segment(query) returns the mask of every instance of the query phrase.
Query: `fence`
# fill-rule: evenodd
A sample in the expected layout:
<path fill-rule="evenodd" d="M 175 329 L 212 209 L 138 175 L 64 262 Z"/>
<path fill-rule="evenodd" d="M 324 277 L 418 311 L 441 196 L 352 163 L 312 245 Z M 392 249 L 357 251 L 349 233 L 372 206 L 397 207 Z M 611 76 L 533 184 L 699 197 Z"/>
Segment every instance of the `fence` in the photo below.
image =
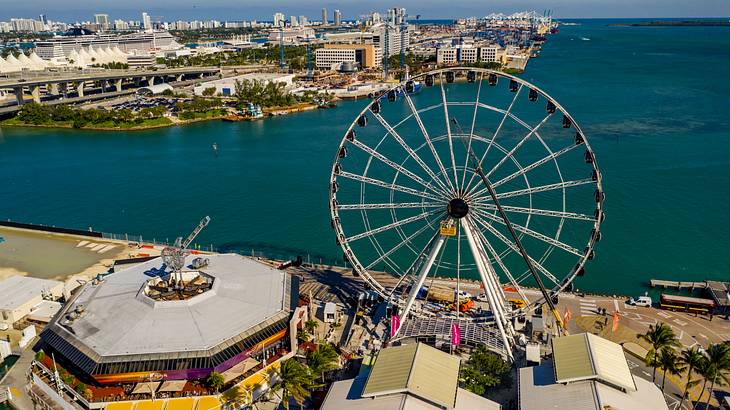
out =
<path fill-rule="evenodd" d="M 60 233 L 74 235 L 86 236 L 100 238 L 102 237 L 102 233 L 98 232 L 94 232 L 90 227 L 88 231 L 75 229 L 63 228 L 53 226 L 15 222 L 9 220 L 5 221 L 0 221 L 0 226 L 4 226 L 8 227 L 55 233 Z"/>
<path fill-rule="evenodd" d="M 244 244 L 216 246 L 212 244 L 204 244 L 192 243 L 189 248 L 195 250 L 223 253 L 236 253 L 246 256 L 277 260 L 295 260 L 300 256 L 305 263 L 348 268 L 348 264 L 344 260 L 325 255 L 312 255 L 303 250 L 287 249 L 272 247 L 265 249 L 255 249 L 255 247 L 248 247 Z M 138 234 L 98 232 L 91 228 L 84 230 L 65 228 L 46 225 L 15 222 L 9 220 L 0 222 L 0 226 L 4 226 L 44 232 L 49 232 L 83 236 L 134 243 L 154 245 L 163 247 L 172 245 L 175 241 L 168 238 L 144 237 Z"/>

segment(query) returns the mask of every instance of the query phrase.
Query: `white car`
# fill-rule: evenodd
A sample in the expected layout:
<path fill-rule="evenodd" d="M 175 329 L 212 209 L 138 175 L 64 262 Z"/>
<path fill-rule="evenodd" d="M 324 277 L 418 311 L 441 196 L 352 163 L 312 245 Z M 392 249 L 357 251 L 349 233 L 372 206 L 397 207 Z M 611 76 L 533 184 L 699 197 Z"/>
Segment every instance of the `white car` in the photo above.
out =
<path fill-rule="evenodd" d="M 476 300 L 482 302 L 487 302 L 489 301 L 486 294 L 484 293 L 480 293 L 482 294 L 477 295 Z"/>
<path fill-rule="evenodd" d="M 6 323 L 0 323 L 0 331 L 4 331 L 9 329 L 9 325 Z"/>
<path fill-rule="evenodd" d="M 635 299 L 633 297 L 629 299 L 628 304 L 634 306 L 647 307 L 651 307 L 652 305 L 652 301 L 651 297 L 647 296 L 639 296 L 639 297 Z"/>
<path fill-rule="evenodd" d="M 459 299 L 462 300 L 468 299 L 472 299 L 473 297 L 469 292 L 463 291 L 459 291 L 458 294 Z"/>

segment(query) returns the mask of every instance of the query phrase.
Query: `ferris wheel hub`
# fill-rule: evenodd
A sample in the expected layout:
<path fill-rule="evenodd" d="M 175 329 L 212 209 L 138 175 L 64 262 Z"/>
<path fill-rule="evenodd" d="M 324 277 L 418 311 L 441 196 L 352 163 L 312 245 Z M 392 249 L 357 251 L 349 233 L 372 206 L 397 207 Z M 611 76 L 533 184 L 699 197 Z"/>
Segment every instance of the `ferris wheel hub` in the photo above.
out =
<path fill-rule="evenodd" d="M 447 211 L 450 216 L 457 219 L 460 219 L 466 216 L 469 210 L 469 207 L 466 201 L 461 198 L 453 198 L 447 206 Z"/>

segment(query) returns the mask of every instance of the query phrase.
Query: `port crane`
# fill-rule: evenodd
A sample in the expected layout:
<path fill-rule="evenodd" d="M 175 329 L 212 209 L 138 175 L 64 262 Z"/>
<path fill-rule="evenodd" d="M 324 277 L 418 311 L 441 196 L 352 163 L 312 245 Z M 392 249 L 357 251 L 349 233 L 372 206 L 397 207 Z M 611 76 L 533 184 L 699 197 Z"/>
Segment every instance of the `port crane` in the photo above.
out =
<path fill-rule="evenodd" d="M 184 266 L 185 257 L 191 252 L 187 248 L 205 227 L 209 224 L 211 220 L 209 216 L 205 216 L 188 236 L 183 241 L 183 237 L 178 237 L 172 246 L 165 247 L 162 251 L 161 254 L 164 264 L 172 269 L 173 274 L 180 272 Z"/>

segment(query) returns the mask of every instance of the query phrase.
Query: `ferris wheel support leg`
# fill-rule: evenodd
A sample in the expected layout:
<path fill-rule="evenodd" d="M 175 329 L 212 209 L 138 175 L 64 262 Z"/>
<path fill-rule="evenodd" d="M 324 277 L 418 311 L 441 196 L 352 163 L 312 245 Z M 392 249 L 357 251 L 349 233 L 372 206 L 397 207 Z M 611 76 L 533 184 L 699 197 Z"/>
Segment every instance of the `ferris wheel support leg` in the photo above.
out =
<path fill-rule="evenodd" d="M 420 272 L 417 281 L 413 286 L 411 290 L 405 307 L 401 315 L 402 321 L 406 320 L 415 300 L 427 277 L 429 272 L 433 265 L 437 257 L 437 256 L 444 244 L 446 237 L 440 234 L 429 253 L 427 259 Z M 396 337 L 402 327 L 402 325 L 394 332 L 393 337 Z"/>
<path fill-rule="evenodd" d="M 511 340 L 507 333 L 509 331 L 504 328 L 511 326 L 509 322 L 505 322 L 504 313 L 504 305 L 497 295 L 497 291 L 493 288 L 493 284 L 488 278 L 489 273 L 488 268 L 485 264 L 483 257 L 484 254 L 477 244 L 471 222 L 466 217 L 462 224 L 469 245 L 475 260 L 477 269 L 483 282 L 490 307 L 495 315 L 495 319 L 510 360 L 513 361 L 512 346 Z"/>

